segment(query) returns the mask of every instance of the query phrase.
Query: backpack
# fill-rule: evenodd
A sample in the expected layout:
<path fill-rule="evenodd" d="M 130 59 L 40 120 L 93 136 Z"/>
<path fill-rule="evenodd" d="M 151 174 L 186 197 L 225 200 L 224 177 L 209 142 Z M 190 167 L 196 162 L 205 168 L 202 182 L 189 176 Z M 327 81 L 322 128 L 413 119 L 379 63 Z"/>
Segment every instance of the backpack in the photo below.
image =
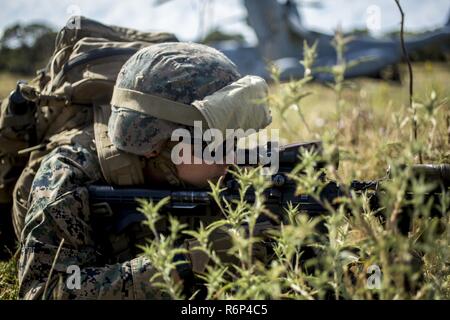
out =
<path fill-rule="evenodd" d="M 9 214 L 7 207 L 11 204 L 14 187 L 20 175 L 26 172 L 28 176 L 19 180 L 28 188 L 43 157 L 58 145 L 58 139 L 62 132 L 75 130 L 93 123 L 92 106 L 96 104 L 108 104 L 111 98 L 116 79 L 123 64 L 139 49 L 157 43 L 178 41 L 174 34 L 157 32 L 144 32 L 116 26 L 108 26 L 82 16 L 73 16 L 57 34 L 54 52 L 45 68 L 37 72 L 37 76 L 28 83 L 18 82 L 17 88 L 2 103 L 0 113 L 0 207 L 0 252 L 2 248 L 2 233 L 1 226 Z M 67 144 L 67 136 L 59 142 L 59 144 Z M 23 170 L 32 163 L 33 170 Z M 24 199 L 28 196 L 22 195 Z"/>
<path fill-rule="evenodd" d="M 21 92 L 27 100 L 31 100 L 41 107 L 49 107 L 56 112 L 52 113 L 45 108 L 38 108 L 37 127 L 37 141 L 41 140 L 46 136 L 53 134 L 59 130 L 64 120 L 56 121 L 61 113 L 61 109 L 70 106 L 89 106 L 95 103 L 109 103 L 117 76 L 123 64 L 127 61 L 129 57 L 142 48 L 156 43 L 177 41 L 174 35 L 167 33 L 153 33 L 141 32 L 130 29 L 112 26 L 106 26 L 95 21 L 81 17 L 72 17 L 64 28 L 57 34 L 54 53 L 50 59 L 44 72 L 40 72 L 32 85 L 21 85 Z M 71 19 L 79 19 L 79 28 L 72 28 L 75 24 Z"/>

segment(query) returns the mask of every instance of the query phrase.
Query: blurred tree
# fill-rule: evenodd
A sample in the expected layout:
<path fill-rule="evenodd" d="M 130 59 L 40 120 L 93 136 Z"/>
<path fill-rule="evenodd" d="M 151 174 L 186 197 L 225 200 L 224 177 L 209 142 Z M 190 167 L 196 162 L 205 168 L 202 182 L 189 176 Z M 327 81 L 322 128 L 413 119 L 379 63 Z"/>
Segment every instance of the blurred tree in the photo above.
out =
<path fill-rule="evenodd" d="M 15 73 L 25 74 L 29 75 L 34 74 L 37 69 L 43 68 L 46 64 L 48 59 L 53 52 L 54 44 L 56 33 L 52 28 L 47 25 L 39 23 L 26 24 L 28 25 L 16 24 L 10 26 L 5 29 L 0 40 L 0 70 Z"/>
<path fill-rule="evenodd" d="M 369 34 L 369 30 L 366 28 L 356 28 L 351 31 L 347 33 L 345 33 L 345 35 L 352 36 L 368 36 Z"/>
<path fill-rule="evenodd" d="M 202 43 L 207 44 L 211 44 L 215 42 L 226 41 L 234 41 L 238 43 L 239 44 L 243 44 L 245 43 L 245 39 L 243 35 L 241 34 L 231 34 L 222 32 L 221 30 L 216 29 L 211 31 L 206 35 L 202 41 Z"/>
<path fill-rule="evenodd" d="M 420 61 L 449 61 L 450 57 L 450 42 L 447 38 L 447 41 L 439 42 L 434 43 L 417 49 L 409 54 L 411 61 L 417 62 Z M 420 32 L 416 32 L 404 31 L 405 38 L 409 37 L 410 39 L 415 37 L 419 37 L 423 34 Z M 399 31 L 393 31 L 386 34 L 386 36 L 392 39 L 399 39 Z"/>

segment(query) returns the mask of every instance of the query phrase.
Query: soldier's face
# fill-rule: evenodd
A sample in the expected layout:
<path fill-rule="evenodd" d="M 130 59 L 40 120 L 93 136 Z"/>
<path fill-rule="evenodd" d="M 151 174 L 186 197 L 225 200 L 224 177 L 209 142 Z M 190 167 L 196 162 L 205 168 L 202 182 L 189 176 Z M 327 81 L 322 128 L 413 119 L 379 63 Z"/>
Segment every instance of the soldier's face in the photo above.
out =
<path fill-rule="evenodd" d="M 191 160 L 184 163 L 174 165 L 177 172 L 177 177 L 186 184 L 197 187 L 208 187 L 208 181 L 215 182 L 222 176 L 225 175 L 229 165 L 227 164 L 207 164 L 202 158 L 198 158 L 193 154 L 189 156 Z M 167 178 L 162 171 L 151 166 L 146 166 L 145 171 L 145 175 L 149 182 L 157 184 L 168 183 Z M 152 158 L 159 155 L 157 154 L 150 155 L 146 155 L 147 158 Z M 183 156 L 183 151 L 180 152 L 181 156 Z M 167 161 L 171 161 L 169 158 Z"/>
<path fill-rule="evenodd" d="M 177 173 L 179 179 L 186 183 L 196 187 L 208 187 L 208 181 L 215 182 L 221 177 L 225 175 L 228 168 L 229 164 L 210 163 L 206 163 L 203 158 L 198 158 L 195 153 L 190 155 L 191 159 L 187 163 L 183 163 L 176 165 Z M 183 156 L 183 150 L 179 153 Z"/>

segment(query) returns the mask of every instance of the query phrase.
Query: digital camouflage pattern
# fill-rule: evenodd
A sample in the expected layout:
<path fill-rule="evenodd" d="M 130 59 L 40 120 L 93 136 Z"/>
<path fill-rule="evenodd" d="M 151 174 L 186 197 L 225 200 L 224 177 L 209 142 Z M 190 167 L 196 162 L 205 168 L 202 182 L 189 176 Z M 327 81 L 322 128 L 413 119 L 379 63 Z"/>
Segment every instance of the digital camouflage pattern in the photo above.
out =
<path fill-rule="evenodd" d="M 28 210 L 20 239 L 21 251 L 19 266 L 20 297 L 28 299 L 54 298 L 63 299 L 152 299 L 167 298 L 164 294 L 152 285 L 149 280 L 155 272 L 150 263 L 135 250 L 137 243 L 129 243 L 126 239 L 137 238 L 138 234 L 145 235 L 145 230 L 130 229 L 122 234 L 116 234 L 109 230 L 105 230 L 100 213 L 91 208 L 89 203 L 87 185 L 103 179 L 95 146 L 92 142 L 93 130 L 91 126 L 82 131 L 89 137 L 82 143 L 73 143 L 56 148 L 43 161 L 33 180 L 28 205 Z M 117 81 L 117 86 L 154 94 L 185 103 L 190 103 L 222 88 L 240 77 L 234 65 L 218 51 L 202 45 L 171 43 L 154 45 L 139 51 L 123 66 Z M 132 112 L 115 105 L 109 123 L 110 134 L 117 147 L 141 155 L 153 150 L 161 139 L 161 133 L 171 131 L 175 124 Z M 70 289 L 66 284 L 69 278 L 68 269 L 73 264 L 81 269 L 81 283 L 79 289 Z M 162 135 L 165 140 L 170 136 Z"/>
<path fill-rule="evenodd" d="M 158 96 L 186 104 L 189 104 L 196 100 L 200 100 L 239 79 L 240 75 L 235 65 L 219 51 L 204 45 L 192 43 L 177 43 L 156 44 L 142 49 L 132 56 L 123 66 L 116 82 L 116 87 L 124 88 Z M 118 107 L 113 105 L 108 130 L 110 139 L 117 148 L 124 151 L 140 155 L 145 155 L 159 150 L 163 143 L 169 139 L 173 130 L 182 126 L 178 124 L 163 120 L 137 112 Z"/>
<path fill-rule="evenodd" d="M 99 236 L 103 232 L 96 227 L 94 214 L 90 209 L 86 185 L 102 179 L 95 148 L 75 144 L 60 147 L 51 152 L 41 165 L 32 184 L 29 207 L 21 240 L 21 254 L 19 264 L 20 297 L 27 299 L 42 299 L 47 281 L 49 283 L 46 298 L 71 299 L 147 299 L 164 298 L 159 291 L 152 287 L 149 280 L 155 271 L 143 257 L 112 263 L 119 260 L 115 257 L 109 255 L 103 250 Z M 79 266 L 81 271 L 81 289 L 69 289 L 66 285 L 68 267 L 72 265 Z M 56 258 L 56 263 L 50 280 L 48 280 L 52 264 Z M 57 256 L 57 250 L 63 238 L 65 242 Z"/>
<path fill-rule="evenodd" d="M 123 108 L 119 108 L 113 107 L 108 126 L 108 131 L 111 141 L 118 149 L 138 155 L 149 155 L 154 151 L 160 151 L 164 142 L 168 140 L 174 130 L 181 126 L 168 121 L 162 120 Z"/>

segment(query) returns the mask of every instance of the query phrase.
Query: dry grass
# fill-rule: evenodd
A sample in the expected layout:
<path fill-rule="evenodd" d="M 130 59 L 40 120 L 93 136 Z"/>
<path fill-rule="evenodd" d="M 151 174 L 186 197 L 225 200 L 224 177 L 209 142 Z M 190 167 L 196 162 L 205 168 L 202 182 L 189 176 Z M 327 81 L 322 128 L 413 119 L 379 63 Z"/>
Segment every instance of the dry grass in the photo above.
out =
<path fill-rule="evenodd" d="M 406 87 L 402 85 L 365 79 L 337 83 L 330 88 L 317 84 L 305 84 L 304 80 L 272 85 L 269 101 L 274 119 L 271 128 L 280 130 L 281 143 L 322 139 L 326 155 L 339 148 L 340 164 L 338 172 L 328 167 L 328 177 L 344 184 L 352 179 L 367 180 L 385 177 L 387 166 L 392 165 L 392 175 L 383 184 L 383 191 L 380 195 L 383 211 L 377 213 L 369 206 L 367 197 L 345 196 L 340 198 L 336 208 L 326 205 L 325 214 L 313 219 L 297 208 L 286 208 L 289 219 L 272 238 L 275 255 L 269 264 L 252 261 L 251 254 L 254 245 L 261 244 L 261 240 L 244 231 L 240 223 L 246 221 L 250 230 L 259 215 L 265 210 L 263 192 L 266 183 L 258 174 L 248 173 L 237 175 L 242 184 L 241 193 L 251 184 L 254 188 L 256 201 L 250 205 L 241 199 L 236 201 L 236 206 L 221 205 L 219 186 L 215 186 L 212 193 L 216 203 L 224 208 L 224 217 L 219 223 L 227 225 L 226 233 L 231 237 L 231 248 L 228 252 L 239 262 L 227 265 L 213 248 L 214 242 L 203 241 L 215 227 L 211 226 L 186 233 L 195 237 L 213 262 L 209 265 L 205 277 L 208 299 L 450 299 L 449 235 L 450 198 L 443 193 L 439 203 L 431 204 L 440 214 L 436 217 L 430 217 L 431 206 L 424 196 L 430 188 L 423 181 L 411 179 L 411 175 L 403 165 L 418 163 L 418 149 L 427 163 L 449 163 L 450 157 L 448 83 L 450 77 L 448 64 L 417 64 L 415 68 L 416 89 L 414 98 L 419 132 L 417 141 L 410 140 L 412 116 Z M 179 224 L 173 221 L 170 236 L 162 241 L 150 241 L 145 250 L 145 254 L 162 275 L 168 275 L 173 267 L 170 258 L 178 248 L 174 245 Z M 308 194 L 320 201 L 321 182 L 313 165 L 316 158 L 312 155 L 304 155 L 304 159 L 293 176 L 299 192 Z M 411 228 L 405 233 L 400 232 L 398 222 L 405 213 L 405 205 L 411 208 Z M 379 268 L 381 275 L 380 284 L 375 290 L 369 286 L 369 266 Z M 174 298 L 181 298 L 181 294 L 167 276 L 160 285 Z M 158 206 L 148 202 L 144 207 L 149 223 L 156 221 Z M 298 256 L 304 256 L 304 247 L 314 248 L 318 254 L 299 264 Z M 325 223 L 326 230 L 317 231 L 313 228 L 319 220 Z M 414 193 L 409 201 L 407 193 L 409 185 Z M 168 253 L 163 257 L 160 252 Z"/>
<path fill-rule="evenodd" d="M 9 73 L 1 72 L 0 73 L 0 100 L 1 100 L 8 96 L 10 92 L 14 89 L 17 81 L 20 80 L 28 80 L 32 78 L 29 76 L 23 76 Z"/>
<path fill-rule="evenodd" d="M 370 179 L 380 177 L 384 174 L 387 167 L 386 161 L 388 153 L 398 149 L 408 141 L 410 132 L 409 123 L 401 123 L 408 114 L 408 91 L 406 82 L 405 84 L 368 79 L 349 80 L 343 94 L 341 126 L 341 139 L 339 146 L 342 153 L 341 174 L 346 178 Z M 322 139 L 323 135 L 333 126 L 336 106 L 336 96 L 333 90 L 320 84 L 309 84 L 304 87 L 304 91 L 310 91 L 312 94 L 302 99 L 299 105 L 309 129 L 301 120 L 294 107 L 287 112 L 286 121 L 282 121 L 276 112 L 271 128 L 281 128 L 281 136 L 284 142 L 306 141 L 313 139 Z M 430 95 L 434 91 L 439 100 L 448 100 L 440 106 L 438 127 L 440 131 L 436 132 L 433 141 L 436 154 L 428 154 L 424 161 L 450 163 L 450 139 L 446 122 L 450 115 L 449 108 L 450 86 L 448 85 L 450 78 L 450 63 L 420 63 L 413 65 L 415 82 L 415 100 L 426 101 L 430 99 Z M 419 122 L 419 138 L 428 135 L 427 128 L 421 128 Z M 346 156 L 351 156 L 351 161 L 345 161 Z M 406 75 L 406 66 L 401 69 Z M 379 155 L 375 152 L 384 152 Z M 396 122 L 395 116 L 400 122 Z"/>

